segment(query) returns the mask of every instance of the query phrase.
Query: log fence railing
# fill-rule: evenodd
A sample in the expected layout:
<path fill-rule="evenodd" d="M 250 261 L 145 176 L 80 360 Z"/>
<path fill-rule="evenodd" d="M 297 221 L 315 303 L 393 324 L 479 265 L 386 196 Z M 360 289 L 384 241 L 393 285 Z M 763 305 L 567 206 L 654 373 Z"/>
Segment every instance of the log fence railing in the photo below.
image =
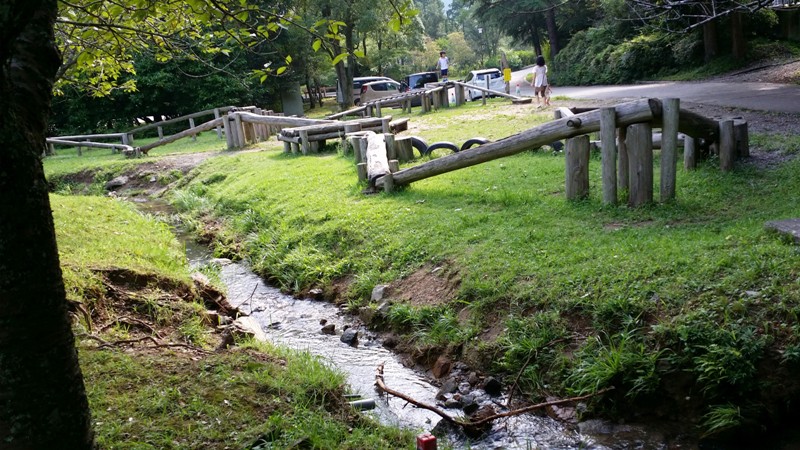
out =
<path fill-rule="evenodd" d="M 512 155 L 566 139 L 565 170 L 565 192 L 568 200 L 585 198 L 589 192 L 590 134 L 600 132 L 600 141 L 597 145 L 601 152 L 602 201 L 606 204 L 615 204 L 618 200 L 618 190 L 626 190 L 628 194 L 628 206 L 637 207 L 653 201 L 653 128 L 661 128 L 660 149 L 660 201 L 675 200 L 677 155 L 679 133 L 683 133 L 684 166 L 688 171 L 695 168 L 698 149 L 712 147 L 719 155 L 721 171 L 732 171 L 736 158 L 749 156 L 747 125 L 744 121 L 724 120 L 718 121 L 681 109 L 679 99 L 671 98 L 663 101 L 656 99 L 644 99 L 576 114 L 571 110 L 564 108 L 556 109 L 556 120 L 538 126 L 501 140 L 451 154 L 408 168 L 397 170 L 410 145 L 409 138 L 393 138 L 391 144 L 383 137 L 348 133 L 359 167 L 359 179 L 370 183 L 371 187 L 388 191 L 434 176 Z M 375 153 L 373 141 L 384 142 L 385 150 L 377 151 L 381 163 L 373 164 L 369 157 Z M 387 164 L 383 164 L 383 157 L 387 157 Z"/>

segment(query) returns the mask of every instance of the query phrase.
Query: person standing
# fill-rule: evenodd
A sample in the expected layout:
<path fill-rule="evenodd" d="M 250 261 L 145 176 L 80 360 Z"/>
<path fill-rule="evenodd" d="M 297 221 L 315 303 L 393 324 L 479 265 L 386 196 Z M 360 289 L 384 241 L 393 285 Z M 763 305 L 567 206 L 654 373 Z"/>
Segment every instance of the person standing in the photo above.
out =
<path fill-rule="evenodd" d="M 536 64 L 533 70 L 533 78 L 531 84 L 534 88 L 534 95 L 537 99 L 537 104 L 541 103 L 542 98 L 546 107 L 549 105 L 549 97 L 546 92 L 548 87 L 547 73 L 548 69 L 543 56 L 539 55 L 536 60 Z"/>
<path fill-rule="evenodd" d="M 446 55 L 446 51 L 441 51 L 440 56 L 437 63 L 437 67 L 440 71 L 442 81 L 448 81 L 449 58 Z"/>

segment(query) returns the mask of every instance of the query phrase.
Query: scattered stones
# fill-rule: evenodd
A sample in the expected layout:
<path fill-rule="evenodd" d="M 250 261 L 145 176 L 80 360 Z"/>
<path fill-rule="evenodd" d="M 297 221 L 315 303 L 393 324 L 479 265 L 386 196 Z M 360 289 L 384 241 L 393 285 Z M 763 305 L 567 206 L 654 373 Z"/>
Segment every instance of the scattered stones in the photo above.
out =
<path fill-rule="evenodd" d="M 347 344 L 351 346 L 358 346 L 358 331 L 352 328 L 348 327 L 343 333 L 341 337 L 340 336 L 340 341 Z"/>
<path fill-rule="evenodd" d="M 439 390 L 436 395 L 436 399 L 440 400 L 444 400 L 447 396 L 449 394 L 456 392 L 457 388 L 457 384 L 455 380 L 451 378 L 444 381 L 444 382 Z"/>
<path fill-rule="evenodd" d="M 447 408 L 460 408 L 463 406 L 462 405 L 461 401 L 460 401 L 454 397 L 445 400 L 444 405 Z"/>
<path fill-rule="evenodd" d="M 251 337 L 259 341 L 266 341 L 267 338 L 260 325 L 255 318 L 248 316 L 244 316 L 236 319 L 231 326 L 230 330 L 233 337 L 238 340 L 240 338 L 247 338 Z"/>
<path fill-rule="evenodd" d="M 334 335 L 335 333 L 335 324 L 328 324 L 323 326 L 321 330 L 322 334 L 330 335 Z"/>
<path fill-rule="evenodd" d="M 227 258 L 214 258 L 209 261 L 210 265 L 211 264 L 222 266 L 226 266 L 232 264 L 232 260 L 231 260 Z"/>
<path fill-rule="evenodd" d="M 480 406 L 476 400 L 475 396 L 471 395 L 466 395 L 461 398 L 462 404 L 462 409 L 466 415 L 470 415 L 474 414 L 478 410 Z"/>
<path fill-rule="evenodd" d="M 315 288 L 310 290 L 308 294 L 310 298 L 312 298 L 316 300 L 322 300 L 323 298 L 323 290 L 319 288 Z"/>
<path fill-rule="evenodd" d="M 327 319 L 323 318 L 321 320 L 320 318 L 319 324 L 323 326 L 327 324 Z"/>
<path fill-rule="evenodd" d="M 371 324 L 375 316 L 376 310 L 369 306 L 364 306 L 359 308 L 358 313 L 359 318 L 367 325 Z"/>
<path fill-rule="evenodd" d="M 373 288 L 371 296 L 371 301 L 376 302 L 378 302 L 384 299 L 385 292 L 388 287 L 388 285 L 377 285 Z"/>
<path fill-rule="evenodd" d="M 552 405 L 546 408 L 546 412 L 552 417 L 566 423 L 577 423 L 577 412 L 575 406 L 556 405 Z M 547 402 L 558 400 L 558 397 L 551 397 L 549 396 L 545 398 Z"/>
<path fill-rule="evenodd" d="M 438 357 L 432 368 L 432 375 L 436 378 L 440 378 L 449 374 L 451 370 L 452 366 L 452 362 L 447 356 L 443 355 Z"/>
<path fill-rule="evenodd" d="M 395 348 L 398 344 L 399 343 L 397 337 L 394 335 L 387 335 L 383 340 L 383 344 L 382 342 L 383 347 L 388 348 L 386 349 L 391 349 Z"/>
<path fill-rule="evenodd" d="M 129 182 L 129 177 L 125 176 L 119 176 L 107 182 L 105 186 L 105 190 L 113 190 L 119 188 L 123 186 Z"/>
<path fill-rule="evenodd" d="M 485 381 L 483 387 L 484 391 L 489 395 L 495 397 L 501 395 L 502 391 L 502 385 L 496 378 L 492 377 L 488 377 Z"/>
<path fill-rule="evenodd" d="M 468 383 L 472 386 L 477 386 L 481 380 L 475 371 L 471 371 L 473 372 L 470 372 L 467 378 Z"/>
<path fill-rule="evenodd" d="M 796 244 L 800 244 L 800 219 L 789 219 L 785 220 L 771 221 L 765 224 L 766 228 L 777 232 L 780 234 L 788 236 Z"/>

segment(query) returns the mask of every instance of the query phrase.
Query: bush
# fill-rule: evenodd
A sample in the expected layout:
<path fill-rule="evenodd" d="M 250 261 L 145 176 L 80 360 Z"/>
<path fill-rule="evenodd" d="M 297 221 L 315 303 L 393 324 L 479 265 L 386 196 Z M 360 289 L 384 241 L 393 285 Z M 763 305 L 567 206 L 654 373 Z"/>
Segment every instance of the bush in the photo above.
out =
<path fill-rule="evenodd" d="M 556 56 L 558 66 L 557 81 L 561 84 L 614 84 L 627 83 L 650 78 L 656 75 L 663 75 L 665 71 L 676 72 L 677 66 L 671 44 L 680 42 L 680 37 L 658 32 L 643 34 L 622 41 L 614 29 L 609 26 L 585 30 L 576 34 L 565 49 Z M 687 47 L 687 43 L 682 43 L 681 48 Z M 688 46 L 693 53 L 693 48 Z"/>

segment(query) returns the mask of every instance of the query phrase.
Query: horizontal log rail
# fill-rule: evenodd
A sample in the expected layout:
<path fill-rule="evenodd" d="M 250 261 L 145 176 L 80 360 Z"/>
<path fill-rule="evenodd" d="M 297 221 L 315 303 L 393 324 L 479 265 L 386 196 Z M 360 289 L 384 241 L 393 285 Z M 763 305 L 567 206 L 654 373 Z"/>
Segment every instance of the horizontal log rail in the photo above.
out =
<path fill-rule="evenodd" d="M 455 81 L 454 84 L 461 86 L 467 89 L 478 90 L 497 96 L 508 98 L 514 100 L 522 100 L 525 98 L 514 95 L 508 94 L 504 92 L 498 91 L 475 85 L 468 84 L 463 82 Z"/>
<path fill-rule="evenodd" d="M 187 120 L 204 116 L 211 114 L 215 114 L 215 110 L 218 110 L 219 114 L 223 114 L 232 111 L 251 111 L 257 108 L 254 106 L 239 107 L 231 106 L 225 106 L 227 107 L 222 107 L 193 113 L 174 118 L 148 124 L 131 129 L 127 134 L 132 134 L 141 132 L 176 123 L 182 122 Z"/>
<path fill-rule="evenodd" d="M 146 155 L 151 149 L 174 142 L 180 139 L 194 135 L 204 131 L 207 131 L 218 126 L 222 125 L 224 118 L 217 118 L 175 134 L 164 138 L 152 143 L 140 147 L 140 151 Z"/>
<path fill-rule="evenodd" d="M 134 152 L 135 148 L 129 145 L 123 144 L 102 143 L 89 141 L 78 141 L 60 138 L 47 138 L 46 141 L 47 144 L 68 146 L 75 147 L 100 148 L 107 148 L 129 152 Z"/>

